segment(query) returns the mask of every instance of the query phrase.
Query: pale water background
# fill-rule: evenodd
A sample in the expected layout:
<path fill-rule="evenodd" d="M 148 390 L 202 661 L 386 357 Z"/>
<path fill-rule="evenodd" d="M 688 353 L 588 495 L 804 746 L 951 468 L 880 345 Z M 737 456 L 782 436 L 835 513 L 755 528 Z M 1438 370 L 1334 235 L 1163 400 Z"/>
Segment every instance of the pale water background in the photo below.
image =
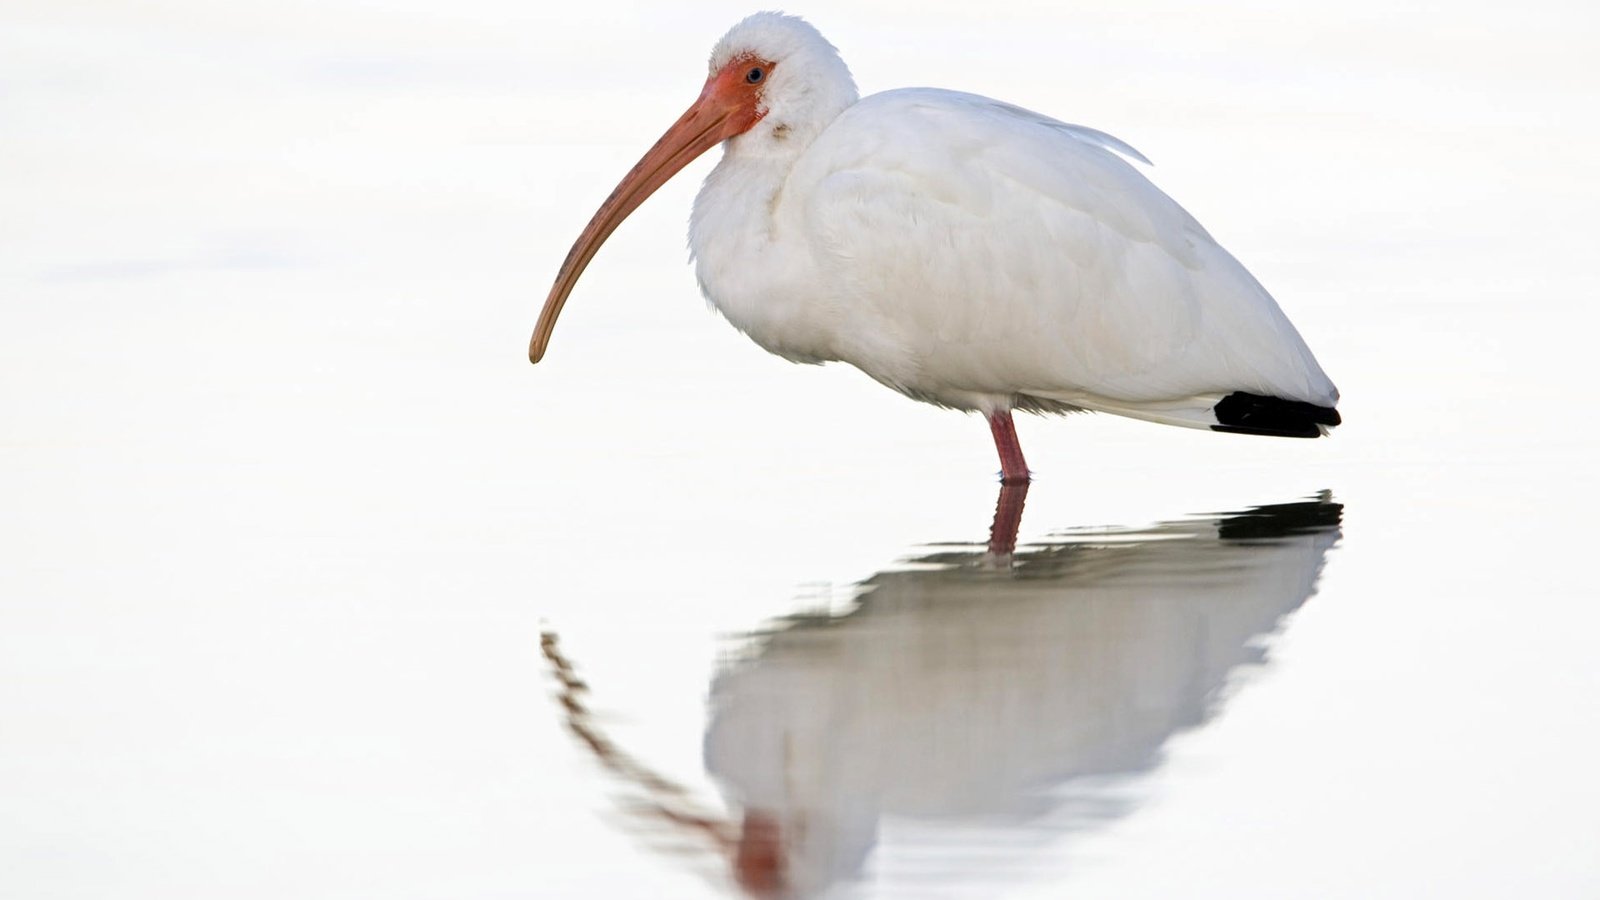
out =
<path fill-rule="evenodd" d="M 1019 421 L 1035 481 L 1021 532 L 1041 579 L 972 569 L 972 555 L 990 527 L 996 460 L 983 422 L 904 401 L 847 368 L 801 368 L 770 358 L 705 311 L 683 257 L 686 212 L 708 158 L 668 186 L 615 235 L 577 289 L 545 363 L 530 369 L 522 348 L 555 268 L 599 200 L 698 91 L 709 46 L 748 6 L 452 2 L 10 2 L 0 12 L 0 890 L 3 898 L 704 897 L 732 889 L 719 851 L 650 814 L 636 782 L 614 776 L 570 733 L 539 638 L 547 628 L 584 681 L 594 726 L 714 817 L 766 802 L 812 824 L 790 882 L 853 897 L 1600 897 L 1600 590 L 1596 590 L 1594 385 L 1600 14 L 1592 4 L 811 4 L 801 8 L 843 52 L 865 92 L 921 83 L 981 92 L 1122 136 L 1157 163 L 1151 173 L 1277 294 L 1342 390 L 1346 425 L 1325 442 L 1251 440 L 1102 417 Z M 1342 525 L 1264 542 L 1218 537 L 1214 514 L 1319 495 L 1344 505 Z"/>

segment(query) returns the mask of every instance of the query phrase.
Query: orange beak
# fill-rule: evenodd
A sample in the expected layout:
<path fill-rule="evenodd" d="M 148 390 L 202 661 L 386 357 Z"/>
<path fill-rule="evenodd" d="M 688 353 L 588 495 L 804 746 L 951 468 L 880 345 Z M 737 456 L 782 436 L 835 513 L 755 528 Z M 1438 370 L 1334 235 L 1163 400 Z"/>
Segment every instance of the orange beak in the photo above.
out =
<path fill-rule="evenodd" d="M 581 233 L 563 263 L 540 314 L 529 345 L 529 360 L 537 364 L 546 350 L 557 319 L 572 288 L 602 244 L 631 212 L 691 161 L 714 146 L 751 128 L 763 114 L 757 107 L 758 93 L 742 84 L 747 60 L 735 60 L 708 79 L 698 99 L 661 137 L 618 184 Z"/>

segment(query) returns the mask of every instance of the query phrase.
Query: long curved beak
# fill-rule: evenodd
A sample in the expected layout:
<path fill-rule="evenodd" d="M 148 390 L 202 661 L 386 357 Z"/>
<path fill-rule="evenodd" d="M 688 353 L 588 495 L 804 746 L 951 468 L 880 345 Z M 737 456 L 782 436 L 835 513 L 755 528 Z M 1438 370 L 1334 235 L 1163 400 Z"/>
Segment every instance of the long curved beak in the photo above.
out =
<path fill-rule="evenodd" d="M 529 345 L 529 362 L 538 363 L 544 355 L 557 319 L 572 288 L 602 244 L 622 221 L 662 185 L 694 159 L 715 145 L 749 127 L 749 123 L 740 121 L 740 107 L 715 90 L 717 78 L 709 78 L 699 98 L 663 135 L 627 174 L 600 207 L 577 239 L 564 261 L 542 309 Z"/>

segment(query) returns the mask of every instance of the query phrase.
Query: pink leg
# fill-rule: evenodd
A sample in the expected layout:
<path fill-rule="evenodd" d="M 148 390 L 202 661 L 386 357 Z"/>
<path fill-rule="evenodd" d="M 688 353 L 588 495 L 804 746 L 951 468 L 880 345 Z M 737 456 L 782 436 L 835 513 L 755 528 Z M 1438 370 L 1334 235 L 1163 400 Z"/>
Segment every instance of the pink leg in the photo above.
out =
<path fill-rule="evenodd" d="M 988 419 L 994 438 L 1002 466 L 1002 484 L 1027 484 L 1031 479 L 1015 430 L 1010 411 L 1003 410 L 988 415 Z"/>

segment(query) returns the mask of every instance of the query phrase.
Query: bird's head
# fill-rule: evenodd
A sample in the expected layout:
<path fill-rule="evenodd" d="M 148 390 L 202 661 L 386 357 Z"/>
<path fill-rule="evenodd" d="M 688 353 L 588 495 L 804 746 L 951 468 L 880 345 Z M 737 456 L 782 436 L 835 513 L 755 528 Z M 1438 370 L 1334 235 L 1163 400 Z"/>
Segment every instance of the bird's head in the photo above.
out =
<path fill-rule="evenodd" d="M 756 120 L 739 134 L 728 150 L 742 154 L 783 154 L 799 152 L 846 107 L 857 101 L 856 87 L 849 71 L 836 49 L 813 27 L 801 18 L 767 11 L 750 16 L 733 27 L 715 46 L 708 62 L 712 80 L 729 73 L 747 78 L 755 73 L 742 67 L 742 61 L 759 61 L 767 64 L 760 81 Z"/>
<path fill-rule="evenodd" d="M 599 208 L 566 257 L 538 320 L 528 351 L 532 363 L 541 360 L 562 306 L 581 273 L 608 236 L 638 206 L 692 160 L 719 143 L 729 141 L 729 152 L 744 155 L 796 155 L 835 117 L 857 99 L 855 84 L 837 51 L 811 25 L 796 17 L 766 11 L 750 16 L 733 27 L 716 45 L 710 57 L 710 72 L 698 98 L 634 166 Z"/>

